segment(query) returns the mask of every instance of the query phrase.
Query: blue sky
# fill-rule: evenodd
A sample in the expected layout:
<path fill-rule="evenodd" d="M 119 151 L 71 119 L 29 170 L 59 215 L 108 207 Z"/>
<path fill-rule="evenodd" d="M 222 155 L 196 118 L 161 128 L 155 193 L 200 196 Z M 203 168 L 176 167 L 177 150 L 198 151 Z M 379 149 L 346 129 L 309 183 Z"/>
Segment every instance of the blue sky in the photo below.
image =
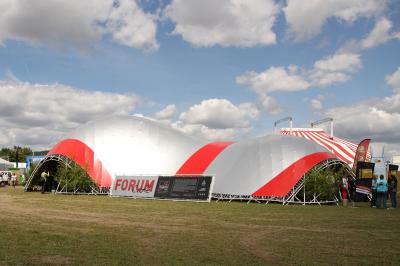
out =
<path fill-rule="evenodd" d="M 0 101 L 0 120 L 2 126 L 0 133 L 0 145 L 8 146 L 16 144 L 44 148 L 50 146 L 65 134 L 88 121 L 110 114 L 138 114 L 155 119 L 189 134 L 208 139 L 238 139 L 256 136 L 273 131 L 273 121 L 286 116 L 293 116 L 295 127 L 307 127 L 310 122 L 329 116 L 334 117 L 336 135 L 355 141 L 370 137 L 378 144 L 387 146 L 392 153 L 400 152 L 400 7 L 399 1 L 346 0 L 326 1 L 223 0 L 219 1 L 154 1 L 112 0 L 96 1 L 56 1 L 0 0 L 0 73 L 0 91 L 4 95 Z"/>

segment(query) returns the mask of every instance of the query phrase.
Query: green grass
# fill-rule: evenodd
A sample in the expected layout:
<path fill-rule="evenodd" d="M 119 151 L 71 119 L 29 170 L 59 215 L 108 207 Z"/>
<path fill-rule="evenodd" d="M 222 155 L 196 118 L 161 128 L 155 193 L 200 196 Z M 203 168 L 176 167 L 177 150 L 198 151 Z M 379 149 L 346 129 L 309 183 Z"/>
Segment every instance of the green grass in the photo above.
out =
<path fill-rule="evenodd" d="M 276 204 L 248 204 L 240 202 L 218 202 L 204 203 L 139 200 L 101 196 L 80 196 L 25 193 L 20 189 L 0 188 L 0 265 L 58 265 L 62 264 L 85 265 L 147 265 L 151 264 L 174 265 L 279 265 L 283 264 L 312 265 L 375 264 L 400 265 L 399 241 L 400 237 L 400 210 L 383 210 L 371 209 L 365 204 L 357 208 L 330 206 L 283 206 Z"/>

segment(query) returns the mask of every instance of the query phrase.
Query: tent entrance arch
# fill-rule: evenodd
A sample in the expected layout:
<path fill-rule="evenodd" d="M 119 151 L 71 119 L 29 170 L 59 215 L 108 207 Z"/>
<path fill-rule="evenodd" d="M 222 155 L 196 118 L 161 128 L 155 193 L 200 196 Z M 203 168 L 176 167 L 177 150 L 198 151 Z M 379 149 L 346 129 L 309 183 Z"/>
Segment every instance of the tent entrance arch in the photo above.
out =
<path fill-rule="evenodd" d="M 57 172 L 60 167 L 64 167 L 71 171 L 75 167 L 81 167 L 72 160 L 63 155 L 53 154 L 45 157 L 38 165 L 33 171 L 30 176 L 25 187 L 25 191 L 36 191 L 41 190 L 43 185 L 41 178 L 41 173 L 44 171 L 50 173 L 50 179 L 46 185 L 45 191 L 49 191 L 54 190 L 54 193 L 59 194 L 75 194 L 98 195 L 108 195 L 109 191 L 109 187 L 100 187 L 94 184 L 90 186 L 90 190 L 85 192 L 76 187 L 72 187 L 68 184 L 72 180 L 67 176 L 63 176 L 61 179 L 54 183 L 54 178 Z"/>

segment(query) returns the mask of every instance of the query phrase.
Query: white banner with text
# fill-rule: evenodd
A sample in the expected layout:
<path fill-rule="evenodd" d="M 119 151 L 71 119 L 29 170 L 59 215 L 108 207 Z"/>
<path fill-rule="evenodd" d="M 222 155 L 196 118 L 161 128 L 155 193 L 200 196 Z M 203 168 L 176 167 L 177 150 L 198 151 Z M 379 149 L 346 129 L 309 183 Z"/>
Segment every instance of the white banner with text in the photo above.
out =
<path fill-rule="evenodd" d="M 158 176 L 116 176 L 113 181 L 112 186 L 110 190 L 110 195 L 113 196 L 138 197 L 145 198 L 150 198 L 154 197 L 155 190 L 158 180 Z"/>

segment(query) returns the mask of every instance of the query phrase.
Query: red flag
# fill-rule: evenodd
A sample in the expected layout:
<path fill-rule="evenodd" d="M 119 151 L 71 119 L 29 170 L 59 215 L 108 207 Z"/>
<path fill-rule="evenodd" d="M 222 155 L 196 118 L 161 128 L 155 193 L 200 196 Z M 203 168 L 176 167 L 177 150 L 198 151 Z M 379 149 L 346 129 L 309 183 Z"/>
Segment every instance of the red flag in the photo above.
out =
<path fill-rule="evenodd" d="M 353 166 L 353 170 L 355 170 L 357 166 L 357 162 L 360 161 L 367 161 L 367 155 L 369 146 L 371 139 L 363 139 L 359 144 L 357 148 L 356 153 L 354 160 Z"/>

